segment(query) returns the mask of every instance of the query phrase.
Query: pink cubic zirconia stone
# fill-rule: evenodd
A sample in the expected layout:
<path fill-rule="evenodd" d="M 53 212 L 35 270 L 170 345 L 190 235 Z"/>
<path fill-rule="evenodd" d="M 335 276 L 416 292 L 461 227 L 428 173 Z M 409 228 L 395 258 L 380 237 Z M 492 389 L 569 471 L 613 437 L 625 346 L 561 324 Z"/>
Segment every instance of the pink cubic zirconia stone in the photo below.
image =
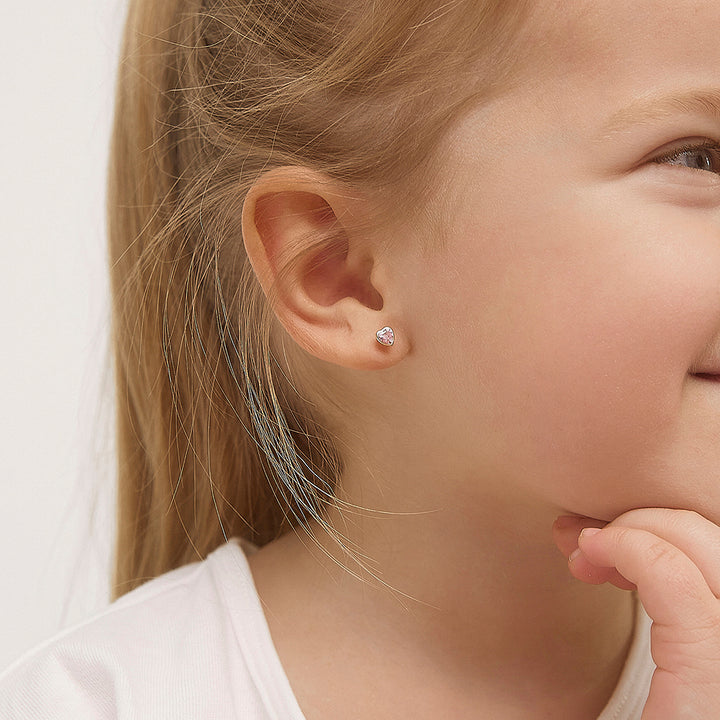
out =
<path fill-rule="evenodd" d="M 376 332 L 377 341 L 381 344 L 387 346 L 393 345 L 394 341 L 394 334 L 393 329 L 387 326 Z"/>

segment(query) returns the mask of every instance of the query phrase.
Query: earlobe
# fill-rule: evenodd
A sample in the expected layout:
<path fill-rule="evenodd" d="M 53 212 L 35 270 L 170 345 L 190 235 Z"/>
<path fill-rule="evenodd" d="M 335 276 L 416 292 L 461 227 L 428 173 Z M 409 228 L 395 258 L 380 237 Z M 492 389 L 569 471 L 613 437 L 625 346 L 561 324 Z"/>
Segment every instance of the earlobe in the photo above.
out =
<path fill-rule="evenodd" d="M 347 192 L 341 185 L 313 171 L 295 167 L 275 168 L 260 176 L 245 198 L 242 216 L 242 231 L 247 255 L 280 323 L 301 348 L 322 360 L 354 369 L 378 369 L 391 366 L 403 358 L 409 348 L 406 339 L 401 342 L 389 327 L 392 322 L 397 327 L 400 303 L 393 293 L 392 284 L 387 282 L 380 286 L 380 278 L 392 277 L 387 267 L 379 268 L 387 260 L 367 230 L 370 211 L 367 200 Z"/>

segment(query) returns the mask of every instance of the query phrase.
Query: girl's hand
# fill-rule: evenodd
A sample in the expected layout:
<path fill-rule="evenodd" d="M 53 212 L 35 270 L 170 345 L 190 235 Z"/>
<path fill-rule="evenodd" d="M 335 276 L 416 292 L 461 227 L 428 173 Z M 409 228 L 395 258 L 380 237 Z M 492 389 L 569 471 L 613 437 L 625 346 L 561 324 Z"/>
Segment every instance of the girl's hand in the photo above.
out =
<path fill-rule="evenodd" d="M 642 720 L 715 720 L 720 717 L 720 562 L 720 527 L 694 512 L 664 509 L 639 509 L 625 513 L 608 524 L 586 518 L 563 516 L 554 521 L 553 531 L 555 542 L 569 559 L 569 568 L 574 577 L 591 584 L 609 582 L 623 589 L 636 589 L 643 606 L 653 622 L 651 633 L 652 656 L 656 666 Z"/>

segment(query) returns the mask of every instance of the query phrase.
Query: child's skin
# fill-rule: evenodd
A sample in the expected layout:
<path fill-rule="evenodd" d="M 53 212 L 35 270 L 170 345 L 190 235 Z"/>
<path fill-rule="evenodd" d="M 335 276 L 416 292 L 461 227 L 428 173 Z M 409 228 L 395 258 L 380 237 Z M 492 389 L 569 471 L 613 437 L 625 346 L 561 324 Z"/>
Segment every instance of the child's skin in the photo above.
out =
<path fill-rule="evenodd" d="M 651 162 L 687 144 L 720 137 L 720 109 L 673 109 L 609 132 L 611 117 L 643 97 L 678 97 L 691 90 L 712 89 L 720 102 L 720 4 L 703 0 L 607 0 L 540 4 L 523 44 L 528 61 L 517 87 L 467 117 L 449 135 L 442 153 L 443 173 L 425 223 L 400 222 L 388 248 L 380 237 L 358 251 L 350 234 L 346 265 L 328 264 L 322 277 L 297 274 L 280 297 L 277 312 L 284 327 L 299 345 L 326 362 L 322 371 L 367 400 L 354 405 L 353 426 L 342 437 L 344 496 L 359 505 L 401 515 L 331 518 L 357 544 L 384 582 L 420 602 L 378 591 L 356 566 L 361 582 L 290 534 L 259 552 L 250 562 L 281 659 L 307 718 L 558 718 L 584 720 L 598 716 L 618 680 L 632 631 L 632 595 L 623 589 L 635 586 L 655 624 L 652 639 L 657 672 L 643 720 L 716 718 L 720 701 L 720 515 L 720 383 L 694 374 L 720 370 L 720 151 L 686 153 L 673 161 Z M 304 236 L 303 203 L 315 193 L 329 203 L 339 219 L 364 212 L 361 200 L 336 195 L 310 173 L 302 177 L 280 171 L 258 184 L 246 203 L 243 223 L 248 252 L 265 287 L 275 278 L 274 253 Z M 605 527 L 600 533 L 582 538 L 569 570 L 553 541 L 569 557 L 584 526 Z M 373 339 L 376 328 L 394 326 L 396 346 L 382 349 Z M 420 241 L 440 239 L 447 245 L 427 256 L 416 251 Z M 318 540 L 338 559 L 342 556 L 317 529 Z M 709 171 L 681 166 L 708 160 Z"/>

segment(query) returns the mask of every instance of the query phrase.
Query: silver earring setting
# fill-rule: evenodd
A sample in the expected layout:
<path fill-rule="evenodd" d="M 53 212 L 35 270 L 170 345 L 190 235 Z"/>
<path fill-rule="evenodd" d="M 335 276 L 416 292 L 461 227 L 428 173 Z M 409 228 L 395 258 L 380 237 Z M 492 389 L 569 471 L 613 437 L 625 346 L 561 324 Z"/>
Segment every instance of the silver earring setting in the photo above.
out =
<path fill-rule="evenodd" d="M 376 339 L 379 344 L 386 346 L 392 346 L 395 340 L 393 328 L 386 326 L 376 332 Z"/>

